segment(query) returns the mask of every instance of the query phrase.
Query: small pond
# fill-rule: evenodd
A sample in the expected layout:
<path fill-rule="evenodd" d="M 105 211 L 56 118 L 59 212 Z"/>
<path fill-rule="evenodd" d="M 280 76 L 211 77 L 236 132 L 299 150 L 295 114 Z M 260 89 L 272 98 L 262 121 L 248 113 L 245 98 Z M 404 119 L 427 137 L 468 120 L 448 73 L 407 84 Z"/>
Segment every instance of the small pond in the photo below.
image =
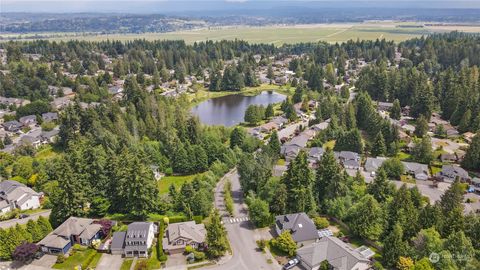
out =
<path fill-rule="evenodd" d="M 271 103 L 278 103 L 284 101 L 287 96 L 271 91 L 264 91 L 255 96 L 246 96 L 238 94 L 236 95 L 231 95 L 210 99 L 203 102 L 192 108 L 192 114 L 197 115 L 202 123 L 209 125 L 215 125 L 234 126 L 244 121 L 244 114 L 248 106 L 253 104 L 256 105 L 262 105 L 266 106 Z"/>

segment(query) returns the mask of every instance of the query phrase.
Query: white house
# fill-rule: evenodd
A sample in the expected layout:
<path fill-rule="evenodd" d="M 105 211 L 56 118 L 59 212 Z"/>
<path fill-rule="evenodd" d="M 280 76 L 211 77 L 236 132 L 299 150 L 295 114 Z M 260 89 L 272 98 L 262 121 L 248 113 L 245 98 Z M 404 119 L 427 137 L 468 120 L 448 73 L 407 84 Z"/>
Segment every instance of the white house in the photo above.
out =
<path fill-rule="evenodd" d="M 29 209 L 36 209 L 40 207 L 40 199 L 43 195 L 42 193 L 38 193 L 23 184 L 12 180 L 7 180 L 0 182 L 0 210 L 2 214 L 6 213 L 14 209 L 26 210 Z"/>

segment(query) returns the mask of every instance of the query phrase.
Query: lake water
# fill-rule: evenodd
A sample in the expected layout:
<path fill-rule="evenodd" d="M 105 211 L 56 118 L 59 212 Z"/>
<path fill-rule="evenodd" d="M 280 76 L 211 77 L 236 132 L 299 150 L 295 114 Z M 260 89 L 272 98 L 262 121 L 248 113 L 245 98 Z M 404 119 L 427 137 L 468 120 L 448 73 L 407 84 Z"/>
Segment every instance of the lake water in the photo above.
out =
<path fill-rule="evenodd" d="M 244 121 L 244 114 L 248 106 L 253 104 L 266 106 L 271 103 L 275 103 L 282 102 L 286 97 L 285 95 L 279 94 L 272 91 L 264 91 L 255 96 L 231 95 L 209 99 L 199 104 L 192 109 L 192 114 L 197 115 L 202 123 L 209 125 L 216 125 L 233 126 Z"/>

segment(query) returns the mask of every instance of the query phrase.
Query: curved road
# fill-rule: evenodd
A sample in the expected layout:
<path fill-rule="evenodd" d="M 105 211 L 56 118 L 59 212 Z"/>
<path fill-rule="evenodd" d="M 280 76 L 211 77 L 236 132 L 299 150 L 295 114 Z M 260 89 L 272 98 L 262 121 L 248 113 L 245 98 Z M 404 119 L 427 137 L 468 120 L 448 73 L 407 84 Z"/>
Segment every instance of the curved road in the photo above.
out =
<path fill-rule="evenodd" d="M 243 199 L 243 193 L 240 186 L 238 172 L 235 170 L 226 175 L 218 184 L 215 191 L 215 206 L 223 217 L 224 225 L 227 231 L 233 255 L 222 259 L 217 265 L 204 268 L 209 269 L 228 270 L 255 269 L 272 269 L 279 270 L 281 267 L 274 259 L 269 252 L 263 253 L 257 250 L 256 240 L 267 238 L 264 231 L 255 230 L 253 224 L 249 221 L 247 208 Z M 232 185 L 232 195 L 234 202 L 234 213 L 233 217 L 229 217 L 225 209 L 223 193 L 224 184 L 229 180 Z M 270 257 L 271 263 L 266 262 Z"/>
<path fill-rule="evenodd" d="M 29 217 L 21 219 L 12 219 L 0 222 L 0 228 L 6 229 L 7 228 L 15 226 L 17 223 L 20 224 L 25 224 L 29 221 L 27 220 L 34 220 L 38 219 L 38 217 L 42 216 L 48 218 L 51 212 L 51 210 L 46 210 L 44 211 L 31 214 L 30 215 Z"/>

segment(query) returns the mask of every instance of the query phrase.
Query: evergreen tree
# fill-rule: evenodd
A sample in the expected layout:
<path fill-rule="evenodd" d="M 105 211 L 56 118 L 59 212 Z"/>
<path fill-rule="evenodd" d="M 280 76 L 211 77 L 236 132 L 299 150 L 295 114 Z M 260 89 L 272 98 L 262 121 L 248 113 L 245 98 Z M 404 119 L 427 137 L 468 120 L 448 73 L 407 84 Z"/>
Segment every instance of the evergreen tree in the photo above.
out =
<path fill-rule="evenodd" d="M 389 235 L 385 238 L 382 258 L 385 266 L 390 267 L 394 267 L 398 261 L 400 256 L 405 256 L 407 252 L 407 246 L 403 239 L 403 233 L 402 228 L 397 223 L 393 228 Z"/>
<path fill-rule="evenodd" d="M 287 199 L 287 212 L 309 212 L 315 210 L 315 206 L 312 189 L 313 188 L 314 176 L 308 165 L 307 155 L 303 150 L 298 155 L 289 165 L 287 172 L 283 178 L 283 182 L 288 190 Z"/>
<path fill-rule="evenodd" d="M 458 130 L 462 133 L 466 132 L 470 130 L 470 126 L 472 115 L 471 111 L 472 110 L 468 109 L 467 110 L 463 115 L 459 123 Z"/>
<path fill-rule="evenodd" d="M 227 250 L 228 246 L 228 241 L 226 235 L 226 231 L 224 227 L 221 222 L 220 216 L 216 208 L 211 214 L 208 222 L 206 226 L 206 230 L 207 232 L 206 236 L 207 252 L 208 255 L 213 258 L 217 258 L 223 256 Z"/>
<path fill-rule="evenodd" d="M 307 80 L 308 80 L 307 86 L 312 90 L 315 91 L 319 91 L 319 92 L 324 90 L 323 80 L 323 76 L 321 67 L 315 66 L 314 66 L 311 71 Z"/>
<path fill-rule="evenodd" d="M 12 141 L 9 135 L 7 134 L 6 133 L 3 143 L 5 144 L 3 145 L 8 145 L 12 144 Z"/>
<path fill-rule="evenodd" d="M 56 226 L 58 226 L 71 216 L 83 217 L 85 213 L 84 207 L 87 200 L 85 192 L 85 187 L 82 180 L 78 175 L 74 173 L 69 163 L 64 160 L 59 167 L 60 171 L 58 173 L 58 187 L 52 195 L 51 197 L 52 207 L 52 211 L 50 217 L 50 223 Z"/>
<path fill-rule="evenodd" d="M 427 120 L 426 119 L 423 115 L 419 115 L 421 116 L 416 120 L 416 125 L 414 134 L 418 137 L 424 137 L 427 133 L 429 129 Z"/>
<path fill-rule="evenodd" d="M 5 261 L 10 259 L 12 254 L 10 253 L 9 242 L 9 234 L 8 229 L 6 229 L 0 228 L 0 243 L 2 243 L 0 246 L 0 259 Z"/>
<path fill-rule="evenodd" d="M 265 118 L 268 119 L 272 118 L 274 115 L 274 111 L 273 104 L 268 104 L 267 108 L 266 106 L 265 114 Z"/>
<path fill-rule="evenodd" d="M 463 190 L 458 180 L 456 180 L 442 196 L 439 203 L 441 211 L 443 215 L 439 229 L 440 233 L 445 237 L 452 233 L 460 231 L 464 228 L 463 205 Z"/>
<path fill-rule="evenodd" d="M 42 232 L 37 222 L 33 220 L 29 220 L 26 225 L 26 227 L 27 231 L 31 234 L 32 238 L 32 240 L 34 243 L 38 242 L 44 238 L 45 236 Z"/>
<path fill-rule="evenodd" d="M 386 152 L 386 150 L 385 141 L 381 132 L 378 132 L 373 145 L 372 147 L 371 154 L 374 156 L 385 156 Z"/>
<path fill-rule="evenodd" d="M 49 221 L 45 218 L 42 216 L 40 216 L 37 220 L 37 222 L 39 229 L 44 237 L 50 233 L 53 230 L 51 225 Z"/>
<path fill-rule="evenodd" d="M 413 149 L 413 156 L 416 161 L 421 163 L 428 164 L 433 160 L 433 154 L 431 140 L 429 136 L 426 136 L 422 138 L 422 140 L 418 143 L 417 143 Z"/>
<path fill-rule="evenodd" d="M 275 79 L 274 78 L 274 72 L 272 66 L 273 65 L 269 65 L 267 69 L 267 78 L 271 80 Z"/>
<path fill-rule="evenodd" d="M 320 160 L 316 173 L 315 188 L 315 197 L 321 208 L 325 208 L 325 201 L 329 199 L 334 199 L 337 194 L 341 194 L 346 192 L 347 187 L 341 171 L 342 170 L 340 166 L 336 160 L 332 149 L 327 149 L 326 151 Z"/>
<path fill-rule="evenodd" d="M 401 108 L 400 103 L 398 99 L 395 99 L 393 103 L 393 105 L 391 109 L 390 110 L 390 116 L 392 119 L 399 120 L 401 117 Z"/>
<path fill-rule="evenodd" d="M 259 198 L 258 198 L 253 194 L 249 194 L 246 199 L 246 202 L 248 206 L 249 214 L 251 220 L 255 225 L 256 227 L 261 228 L 265 227 L 270 225 L 273 221 L 272 216 L 269 210 L 269 206 L 267 202 Z"/>
<path fill-rule="evenodd" d="M 385 171 L 381 168 L 377 170 L 377 174 L 375 178 L 372 183 L 369 184 L 367 188 L 367 192 L 373 196 L 379 203 L 383 203 L 384 202 L 394 194 L 395 190 L 395 188 L 392 183 L 387 180 L 387 176 Z"/>
<path fill-rule="evenodd" d="M 224 72 L 221 83 L 221 88 L 222 90 L 235 91 L 240 91 L 245 86 L 243 77 L 234 66 L 227 66 L 224 71 Z"/>
<path fill-rule="evenodd" d="M 237 126 L 237 127 L 234 128 L 230 135 L 230 148 L 235 148 L 236 146 L 241 147 L 244 143 L 246 137 L 246 133 L 245 132 L 242 128 Z"/>
<path fill-rule="evenodd" d="M 478 133 L 473 137 L 472 141 L 467 150 L 463 161 L 462 162 L 462 166 L 468 169 L 475 170 L 480 170 L 480 132 L 476 132 Z"/>
<path fill-rule="evenodd" d="M 272 154 L 278 157 L 280 154 L 281 146 L 280 141 L 278 137 L 278 134 L 276 130 L 274 130 L 271 135 L 268 144 L 268 146 Z"/>
<path fill-rule="evenodd" d="M 475 251 L 470 240 L 465 235 L 463 231 L 455 231 L 457 232 L 452 232 L 450 236 L 445 240 L 444 244 L 444 248 L 452 254 L 452 259 L 460 269 L 467 269 L 467 265 L 474 257 Z"/>
<path fill-rule="evenodd" d="M 220 71 L 218 70 L 217 69 L 214 73 L 213 71 L 210 78 L 209 91 L 220 91 L 221 89 L 222 76 Z"/>
<path fill-rule="evenodd" d="M 366 195 L 356 204 L 348 211 L 347 219 L 348 223 L 354 234 L 363 238 L 373 240 L 377 240 L 382 233 L 383 225 L 383 212 L 378 202 L 370 195 Z"/>

